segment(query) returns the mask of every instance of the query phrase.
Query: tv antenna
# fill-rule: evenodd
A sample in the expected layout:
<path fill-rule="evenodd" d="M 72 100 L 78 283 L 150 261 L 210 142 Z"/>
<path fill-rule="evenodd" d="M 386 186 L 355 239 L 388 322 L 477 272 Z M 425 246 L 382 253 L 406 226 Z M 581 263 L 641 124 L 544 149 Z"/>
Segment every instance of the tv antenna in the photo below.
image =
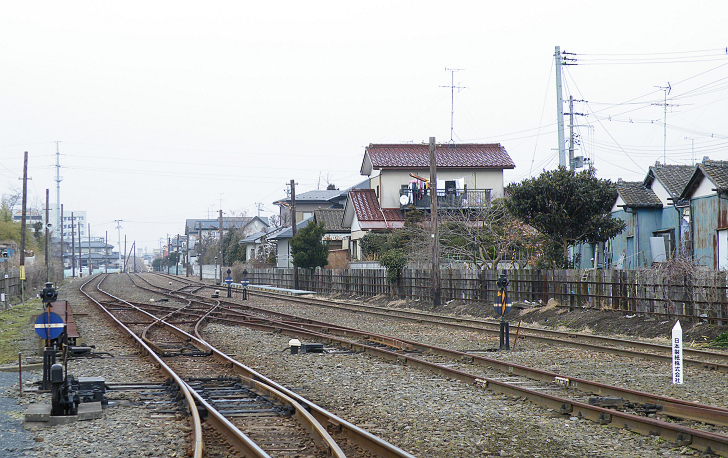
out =
<path fill-rule="evenodd" d="M 663 133 L 663 164 L 666 164 L 666 118 L 668 103 L 667 105 L 666 97 L 671 91 L 671 86 L 669 81 L 667 87 L 658 86 L 654 86 L 656 87 L 664 92 L 664 100 L 663 104 L 653 103 L 652 105 L 660 106 L 664 106 L 664 118 L 663 122 L 664 126 Z M 679 105 L 669 104 L 669 106 L 677 106 Z"/>
<path fill-rule="evenodd" d="M 454 86 L 454 73 L 459 71 L 463 71 L 465 69 L 455 69 L 445 68 L 445 71 L 451 71 L 451 86 L 441 86 L 439 87 L 450 88 L 451 90 L 451 130 L 450 143 L 453 144 L 454 142 L 453 137 L 454 123 L 453 125 L 454 117 L 454 89 L 458 89 L 458 93 L 462 89 L 467 88 L 463 86 Z"/>

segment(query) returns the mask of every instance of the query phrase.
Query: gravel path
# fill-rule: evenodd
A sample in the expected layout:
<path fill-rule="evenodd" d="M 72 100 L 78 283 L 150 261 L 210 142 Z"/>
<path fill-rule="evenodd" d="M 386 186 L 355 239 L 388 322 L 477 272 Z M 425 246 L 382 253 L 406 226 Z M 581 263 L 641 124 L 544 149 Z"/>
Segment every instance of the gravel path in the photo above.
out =
<path fill-rule="evenodd" d="M 348 352 L 292 355 L 287 350 L 289 337 L 213 324 L 205 331 L 214 345 L 234 355 L 245 364 L 275 379 L 327 409 L 419 457 L 463 457 L 486 456 L 531 457 L 672 457 L 705 455 L 685 447 L 678 447 L 654 437 L 645 437 L 623 430 L 561 415 L 523 400 L 500 395 L 416 369 L 391 363 L 365 354 Z M 122 406 L 105 409 L 104 419 L 53 428 L 42 428 L 25 435 L 27 443 L 19 456 L 91 457 L 124 456 L 184 456 L 186 435 L 190 431 L 185 419 L 156 416 L 140 402 L 135 393 L 121 394 Z M 249 303 L 296 311 L 300 315 L 313 314 L 319 319 L 336 319 L 387 334 L 411 332 L 412 336 L 470 349 L 495 346 L 495 341 L 470 333 L 460 336 L 450 330 L 434 330 L 418 325 L 411 326 L 360 315 L 331 317 L 320 309 L 286 305 L 252 298 Z M 62 292 L 61 298 L 71 301 L 75 311 L 88 314 L 75 318 L 84 342 L 119 356 L 132 354 L 133 348 L 109 329 L 105 321 L 68 286 Z M 150 381 L 160 379 L 152 364 L 140 364 L 141 359 L 115 359 L 79 360 L 69 367 L 69 374 L 103 376 L 109 382 Z M 699 398 L 713 390 L 723 396 L 726 384 L 723 375 L 716 374 L 686 388 L 690 395 Z M 599 374 L 598 360 L 577 365 L 580 352 L 569 350 L 557 361 L 541 362 L 546 365 L 567 365 L 571 359 L 579 372 Z M 146 300 L 151 297 L 113 275 L 107 283 L 107 288 L 135 296 L 135 300 Z M 519 349 L 513 357 L 523 358 L 523 363 L 542 361 L 544 349 L 519 342 Z M 28 403 L 34 396 L 25 396 L 20 403 Z M 42 402 L 43 397 L 37 395 L 32 402 Z M 620 369 L 628 375 L 628 364 Z"/>
<path fill-rule="evenodd" d="M 18 372 L 0 372 L 0 453 L 1 457 L 14 458 L 27 456 L 27 452 L 31 451 L 35 445 L 34 436 L 31 432 L 25 430 L 23 427 L 22 415 L 24 408 L 18 404 Z M 30 372 L 23 372 L 23 379 L 25 380 L 31 377 Z"/>

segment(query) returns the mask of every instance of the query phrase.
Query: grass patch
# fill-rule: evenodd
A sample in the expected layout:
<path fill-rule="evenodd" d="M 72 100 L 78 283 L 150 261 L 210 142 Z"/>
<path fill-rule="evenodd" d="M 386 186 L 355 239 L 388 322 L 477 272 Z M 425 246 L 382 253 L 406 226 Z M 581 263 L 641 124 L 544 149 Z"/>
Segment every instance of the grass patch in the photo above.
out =
<path fill-rule="evenodd" d="M 727 332 L 720 334 L 712 343 L 711 341 L 711 346 L 720 347 L 724 347 L 724 348 L 728 347 L 728 332 Z"/>
<path fill-rule="evenodd" d="M 28 331 L 32 329 L 32 324 L 35 318 L 42 313 L 41 301 L 38 299 L 34 299 L 23 304 L 15 306 L 6 311 L 0 312 L 0 364 L 7 364 L 17 362 L 18 358 L 18 353 L 22 352 L 27 345 L 25 341 L 28 335 Z"/>

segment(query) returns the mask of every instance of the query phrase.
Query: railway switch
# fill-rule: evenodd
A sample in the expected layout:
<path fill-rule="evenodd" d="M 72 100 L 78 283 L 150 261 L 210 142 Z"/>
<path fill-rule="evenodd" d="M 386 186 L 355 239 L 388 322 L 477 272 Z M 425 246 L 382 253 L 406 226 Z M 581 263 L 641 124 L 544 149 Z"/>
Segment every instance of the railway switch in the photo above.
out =
<path fill-rule="evenodd" d="M 289 341 L 289 345 L 291 352 L 291 354 L 298 354 L 301 344 L 300 340 L 296 339 L 292 339 L 290 340 Z"/>

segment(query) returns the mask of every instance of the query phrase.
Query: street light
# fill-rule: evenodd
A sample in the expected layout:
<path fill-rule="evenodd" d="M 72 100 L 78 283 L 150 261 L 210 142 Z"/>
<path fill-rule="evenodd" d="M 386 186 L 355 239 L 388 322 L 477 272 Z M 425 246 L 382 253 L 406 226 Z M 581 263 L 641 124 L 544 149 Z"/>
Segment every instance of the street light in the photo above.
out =
<path fill-rule="evenodd" d="M 217 284 L 217 261 L 218 257 L 216 255 L 215 257 L 215 263 L 214 280 L 215 284 Z"/>

